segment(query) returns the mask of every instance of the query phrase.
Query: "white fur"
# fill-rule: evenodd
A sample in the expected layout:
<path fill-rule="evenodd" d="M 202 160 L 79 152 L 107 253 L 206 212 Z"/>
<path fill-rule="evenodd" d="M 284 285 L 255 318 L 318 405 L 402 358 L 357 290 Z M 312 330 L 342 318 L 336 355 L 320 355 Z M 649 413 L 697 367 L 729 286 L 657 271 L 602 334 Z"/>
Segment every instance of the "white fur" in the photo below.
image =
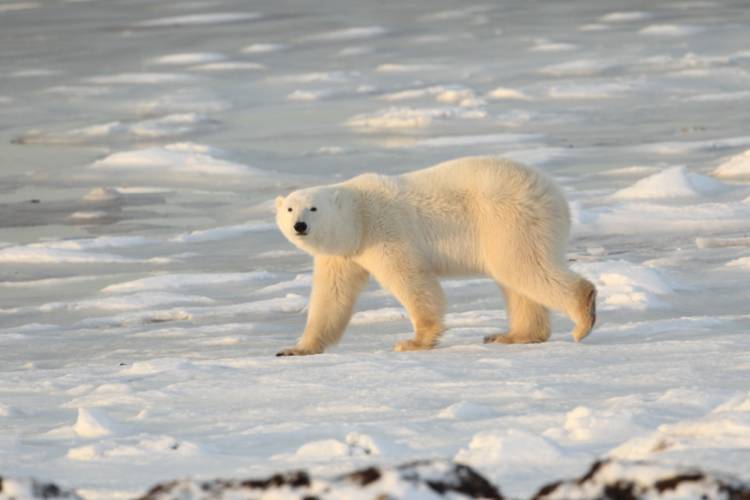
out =
<path fill-rule="evenodd" d="M 304 189 L 276 199 L 278 228 L 294 244 L 314 257 L 313 287 L 306 329 L 296 346 L 278 354 L 317 354 L 340 338 L 352 314 L 353 304 L 370 274 L 402 303 L 412 320 L 416 338 L 395 344 L 396 351 L 433 348 L 443 328 L 444 296 L 438 280 L 440 276 L 482 274 L 493 277 L 504 290 L 509 316 L 510 332 L 486 338 L 488 342 L 542 342 L 549 337 L 548 307 L 565 313 L 577 324 L 572 334 L 577 341 L 586 336 L 594 324 L 594 286 L 567 268 L 565 254 L 570 225 L 568 205 L 559 188 L 549 179 L 536 170 L 501 159 L 485 157 L 471 157 L 449 161 L 430 168 L 398 176 L 365 174 L 338 184 Z M 300 221 L 308 226 L 306 235 L 298 235 L 293 226 Z"/>

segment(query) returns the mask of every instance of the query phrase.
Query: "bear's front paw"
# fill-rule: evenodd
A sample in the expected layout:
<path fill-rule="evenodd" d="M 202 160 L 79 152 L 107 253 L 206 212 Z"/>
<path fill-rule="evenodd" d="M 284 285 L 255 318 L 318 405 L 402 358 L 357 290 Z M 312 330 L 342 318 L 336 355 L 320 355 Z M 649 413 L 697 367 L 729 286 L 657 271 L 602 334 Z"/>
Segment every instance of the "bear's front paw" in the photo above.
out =
<path fill-rule="evenodd" d="M 515 341 L 506 334 L 498 334 L 494 335 L 484 336 L 484 344 L 490 343 L 494 343 L 511 344 Z"/>
<path fill-rule="evenodd" d="M 419 343 L 414 340 L 404 340 L 394 343 L 394 351 L 398 352 L 413 351 L 423 350 L 427 350 L 431 349 L 434 345 L 427 345 Z"/>
<path fill-rule="evenodd" d="M 318 354 L 319 352 L 307 349 L 296 347 L 290 347 L 282 350 L 276 353 L 276 357 L 287 356 L 297 356 Z"/>

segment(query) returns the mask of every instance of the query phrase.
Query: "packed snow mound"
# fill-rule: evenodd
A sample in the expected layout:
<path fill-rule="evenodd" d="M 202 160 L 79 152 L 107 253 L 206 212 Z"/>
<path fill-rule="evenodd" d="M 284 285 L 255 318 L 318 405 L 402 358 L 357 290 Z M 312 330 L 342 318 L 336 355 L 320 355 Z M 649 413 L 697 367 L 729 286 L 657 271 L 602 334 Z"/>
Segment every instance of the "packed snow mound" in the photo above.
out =
<path fill-rule="evenodd" d="M 742 257 L 731 261 L 727 263 L 727 267 L 734 267 L 742 269 L 750 270 L 750 256 L 746 257 Z"/>
<path fill-rule="evenodd" d="M 585 406 L 578 406 L 566 413 L 565 422 L 561 428 L 551 428 L 544 432 L 544 436 L 560 441 L 575 442 L 590 442 L 599 441 L 615 443 L 643 430 L 634 422 L 634 414 L 629 411 L 620 409 L 614 410 L 593 408 Z"/>
<path fill-rule="evenodd" d="M 478 420 L 495 417 L 497 413 L 494 409 L 484 405 L 465 401 L 460 401 L 445 408 L 438 413 L 438 418 L 452 420 Z"/>
<path fill-rule="evenodd" d="M 228 175 L 232 176 L 254 174 L 260 173 L 260 171 L 247 166 L 217 158 L 222 153 L 218 149 L 199 144 L 185 142 L 169 144 L 165 146 L 134 150 L 115 153 L 93 163 L 92 167 L 96 169 L 119 170 L 143 170 L 158 171 L 171 174 Z"/>
<path fill-rule="evenodd" d="M 457 107 L 424 108 L 393 107 L 371 113 L 356 115 L 349 119 L 345 124 L 355 129 L 369 131 L 411 129 L 418 129 L 427 127 L 437 120 L 466 119 L 480 119 L 486 117 L 486 112 L 479 109 L 466 109 Z"/>
<path fill-rule="evenodd" d="M 275 276 L 271 273 L 266 271 L 254 271 L 243 273 L 186 273 L 162 274 L 110 285 L 100 290 L 105 293 L 121 293 L 138 292 L 146 290 L 177 290 L 196 287 L 210 287 L 234 282 L 243 283 L 248 283 L 270 281 Z"/>
<path fill-rule="evenodd" d="M 201 454 L 199 446 L 194 443 L 165 435 L 157 435 L 143 434 L 138 436 L 113 439 L 101 439 L 93 444 L 76 447 L 69 449 L 66 457 L 73 461 L 81 462 L 116 463 L 129 462 L 135 459 L 145 462 L 157 463 L 161 461 L 193 458 Z"/>
<path fill-rule="evenodd" d="M 387 34 L 388 30 L 381 26 L 366 26 L 362 27 L 355 27 L 332 31 L 319 33 L 303 37 L 301 41 L 312 42 L 338 42 L 356 40 L 367 39 L 381 36 Z"/>
<path fill-rule="evenodd" d="M 713 175 L 720 177 L 731 178 L 750 178 L 750 149 L 749 149 L 741 153 L 730 158 L 717 167 L 713 172 Z"/>
<path fill-rule="evenodd" d="M 639 33 L 644 35 L 662 37 L 684 37 L 694 35 L 703 31 L 704 30 L 701 26 L 685 25 L 661 24 L 653 24 L 655 25 L 650 25 L 639 30 Z"/>
<path fill-rule="evenodd" d="M 79 408 L 77 420 L 73 427 L 73 429 L 78 436 L 89 438 L 94 438 L 112 435 L 117 432 L 117 425 L 113 423 L 107 414 L 103 410 L 94 408 Z"/>
<path fill-rule="evenodd" d="M 222 61 L 226 59 L 226 56 L 220 53 L 214 52 L 193 52 L 191 53 L 177 53 L 169 54 L 153 58 L 147 61 L 146 63 L 162 65 L 186 65 Z"/>
<path fill-rule="evenodd" d="M 647 460 L 677 457 L 689 450 L 700 450 L 705 453 L 712 450 L 717 453 L 724 453 L 734 448 L 750 449 L 750 392 L 744 394 L 739 393 L 715 406 L 705 414 L 692 419 L 686 419 L 673 423 L 659 425 L 655 432 L 636 436 L 623 442 L 608 453 L 609 457 L 622 460 Z"/>
<path fill-rule="evenodd" d="M 638 500 L 666 498 L 675 499 L 717 499 L 721 498 L 734 499 L 748 498 L 750 494 L 750 485 L 729 477 L 715 476 L 696 469 L 649 463 L 604 460 L 595 462 L 586 474 L 577 479 L 552 483 L 541 488 L 532 499 L 536 500 L 603 499 L 627 499 Z"/>
<path fill-rule="evenodd" d="M 403 451 L 402 447 L 383 438 L 376 438 L 366 434 L 349 432 L 344 441 L 333 439 L 326 439 L 308 442 L 299 447 L 297 451 L 291 456 L 283 454 L 277 455 L 273 459 L 287 459 L 313 461 L 326 461 L 333 457 L 354 457 L 382 455 L 395 455 Z"/>
<path fill-rule="evenodd" d="M 563 452 L 551 439 L 518 429 L 507 429 L 500 431 L 482 431 L 474 435 L 467 448 L 460 449 L 455 457 L 455 461 L 479 467 L 494 467 L 508 470 L 514 467 L 523 467 L 554 463 L 563 458 Z"/>
<path fill-rule="evenodd" d="M 211 12 L 211 13 L 174 16 L 145 20 L 135 24 L 136 27 L 145 28 L 165 28 L 186 27 L 206 25 L 244 22 L 255 20 L 261 17 L 260 13 L 248 12 Z"/>
<path fill-rule="evenodd" d="M 594 282 L 598 291 L 598 304 L 603 310 L 620 309 L 624 308 L 640 310 L 662 307 L 666 304 L 659 298 L 673 294 L 674 290 L 672 280 L 668 277 L 660 269 L 621 260 L 608 260 L 597 262 L 580 262 L 573 265 L 573 269 L 582 274 Z"/>
<path fill-rule="evenodd" d="M 216 500 L 236 498 L 300 500 L 307 498 L 327 499 L 331 500 L 392 498 L 422 500 L 449 498 L 457 500 L 471 498 L 502 499 L 500 492 L 488 481 L 470 467 L 440 460 L 409 463 L 394 467 L 383 467 L 373 466 L 342 475 L 329 480 L 314 478 L 304 471 L 289 472 L 258 480 L 218 480 L 201 482 L 188 480 L 179 480 L 156 485 L 139 500 Z"/>
<path fill-rule="evenodd" d="M 613 193 L 612 198 L 620 200 L 651 199 L 673 199 L 701 197 L 717 193 L 727 188 L 724 184 L 709 177 L 697 174 L 689 173 L 684 166 L 674 166 L 640 180 L 630 186 Z"/>

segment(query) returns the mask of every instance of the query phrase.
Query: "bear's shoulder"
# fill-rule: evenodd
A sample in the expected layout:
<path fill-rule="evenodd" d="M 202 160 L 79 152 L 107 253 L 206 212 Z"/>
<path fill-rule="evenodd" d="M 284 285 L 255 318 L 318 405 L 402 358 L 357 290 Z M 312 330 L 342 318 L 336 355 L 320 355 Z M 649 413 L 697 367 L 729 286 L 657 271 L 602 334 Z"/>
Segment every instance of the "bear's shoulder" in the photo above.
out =
<path fill-rule="evenodd" d="M 365 173 L 351 179 L 342 184 L 347 187 L 358 191 L 375 192 L 386 192 L 398 190 L 401 184 L 401 180 L 397 177 L 373 173 Z"/>

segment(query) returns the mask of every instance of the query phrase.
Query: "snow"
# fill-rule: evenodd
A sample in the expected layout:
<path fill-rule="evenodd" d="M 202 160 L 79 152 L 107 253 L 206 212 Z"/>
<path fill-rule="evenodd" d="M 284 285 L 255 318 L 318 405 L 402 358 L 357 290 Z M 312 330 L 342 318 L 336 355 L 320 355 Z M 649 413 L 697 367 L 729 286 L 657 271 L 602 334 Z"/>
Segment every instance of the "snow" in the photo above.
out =
<path fill-rule="evenodd" d="M 233 23 L 254 20 L 259 18 L 261 14 L 255 13 L 214 12 L 216 13 L 196 14 L 166 17 L 147 20 L 142 21 L 135 24 L 136 27 L 150 28 L 171 27 L 187 27 L 214 24 Z"/>
<path fill-rule="evenodd" d="M 650 12 L 636 11 L 622 11 L 620 12 L 612 12 L 600 17 L 598 21 L 605 23 L 625 23 L 634 22 L 651 19 L 653 16 Z"/>
<path fill-rule="evenodd" d="M 241 52 L 245 53 L 254 54 L 264 54 L 278 51 L 283 50 L 287 48 L 287 46 L 283 44 L 271 43 L 254 43 L 243 48 L 242 48 Z"/>
<path fill-rule="evenodd" d="M 479 404 L 463 401 L 451 405 L 440 411 L 437 418 L 453 420 L 468 420 L 483 419 L 497 416 L 496 412 L 492 408 Z"/>
<path fill-rule="evenodd" d="M 440 66 L 428 64 L 409 64 L 387 63 L 376 66 L 375 71 L 383 73 L 419 73 L 433 71 L 441 68 Z"/>
<path fill-rule="evenodd" d="M 71 249 L 59 248 L 51 248 L 24 246 L 13 246 L 0 249 L 0 262 L 5 263 L 43 264 L 80 263 L 103 263 L 132 262 L 128 258 L 106 253 L 96 253 Z"/>
<path fill-rule="evenodd" d="M 672 295 L 674 286 L 664 272 L 659 269 L 631 263 L 626 261 L 603 260 L 599 262 L 578 263 L 573 266 L 575 270 L 593 281 L 597 285 L 599 307 L 604 310 L 611 309 L 646 309 L 664 306 L 659 297 Z"/>
<path fill-rule="evenodd" d="M 7 3 L 0 6 L 0 14 L 2 14 L 10 12 L 36 8 L 40 7 L 40 4 L 35 2 L 17 2 L 13 3 Z"/>
<path fill-rule="evenodd" d="M 684 166 L 675 166 L 639 180 L 633 185 L 616 192 L 612 195 L 613 199 L 625 200 L 648 199 L 694 198 L 714 194 L 728 188 L 725 185 L 709 177 L 697 174 L 689 173 Z"/>
<path fill-rule="evenodd" d="M 614 67 L 614 63 L 597 60 L 585 60 L 575 60 L 551 65 L 543 67 L 539 70 L 540 73 L 547 76 L 561 77 L 580 76 L 592 76 L 601 74 Z"/>
<path fill-rule="evenodd" d="M 642 28 L 638 33 L 650 36 L 679 37 L 688 36 L 697 34 L 704 30 L 699 26 L 680 25 L 666 24 L 655 24 Z"/>
<path fill-rule="evenodd" d="M 164 146 L 114 153 L 94 162 L 91 168 L 106 170 L 126 170 L 157 169 L 175 174 L 226 175 L 241 175 L 256 174 L 260 171 L 238 163 L 216 158 L 221 152 L 213 148 L 203 145 L 191 143 L 172 143 Z"/>
<path fill-rule="evenodd" d="M 746 178 L 750 177 L 750 149 L 745 151 L 728 159 L 722 163 L 713 171 L 713 175 L 720 177 L 735 178 Z"/>
<path fill-rule="evenodd" d="M 198 71 L 214 71 L 218 72 L 223 71 L 252 71 L 265 70 L 266 66 L 258 63 L 239 61 L 227 61 L 223 62 L 218 62 L 202 64 L 190 67 L 192 69 Z"/>
<path fill-rule="evenodd" d="M 0 4 L 3 123 L 0 134 L 0 464 L 4 490 L 23 498 L 50 480 L 88 500 L 140 497 L 155 483 L 191 476 L 190 488 L 212 478 L 257 478 L 304 468 L 324 487 L 337 475 L 377 464 L 384 474 L 367 492 L 432 499 L 423 487 L 402 481 L 394 465 L 432 457 L 468 462 L 511 498 L 527 498 L 554 479 L 582 477 L 597 458 L 615 458 L 598 479 L 659 479 L 683 466 L 750 479 L 749 337 L 750 215 L 747 28 L 750 10 L 727 4 L 670 0 L 632 5 L 595 2 L 459 2 L 316 2 L 303 12 L 288 2 L 49 2 L 16 0 Z M 410 337 L 412 326 L 403 307 L 371 279 L 340 344 L 320 356 L 275 358 L 304 333 L 313 260 L 287 243 L 274 226 L 273 198 L 305 186 L 334 183 L 365 172 L 397 174 L 463 155 L 500 155 L 534 165 L 556 179 L 570 201 L 573 225 L 567 260 L 598 287 L 598 327 L 581 343 L 572 342 L 569 320 L 553 312 L 551 340 L 539 345 L 484 345 L 482 338 L 508 330 L 501 288 L 484 276 L 444 279 L 447 331 L 433 352 L 393 353 L 393 343 Z M 601 491 L 572 480 L 568 492 Z"/>
<path fill-rule="evenodd" d="M 186 65 L 222 61 L 227 57 L 220 53 L 207 52 L 199 53 L 178 53 L 161 56 L 149 60 L 149 63 L 160 65 Z"/>
<path fill-rule="evenodd" d="M 365 26 L 363 27 L 355 27 L 320 33 L 304 37 L 302 40 L 308 42 L 332 42 L 347 41 L 372 38 L 381 36 L 386 34 L 388 30 L 381 26 Z"/>
<path fill-rule="evenodd" d="M 746 270 L 750 270 L 750 257 L 742 257 L 737 259 L 732 260 L 726 264 L 727 266 Z"/>
<path fill-rule="evenodd" d="M 190 75 L 177 73 L 151 72 L 141 72 L 137 73 L 124 73 L 95 77 L 90 78 L 86 81 L 96 84 L 110 85 L 112 84 L 119 85 L 136 85 L 141 84 L 145 85 L 156 84 L 182 83 L 191 81 L 194 77 Z"/>
<path fill-rule="evenodd" d="M 97 438 L 111 435 L 116 433 L 116 425 L 112 422 L 104 411 L 96 409 L 79 408 L 77 420 L 72 429 L 78 436 L 86 438 Z"/>
<path fill-rule="evenodd" d="M 487 94 L 489 98 L 497 100 L 514 100 L 512 99 L 526 100 L 530 98 L 520 90 L 504 87 L 497 87 Z"/>
<path fill-rule="evenodd" d="M 465 110 L 461 108 L 451 107 L 429 108 L 391 107 L 372 113 L 356 115 L 347 120 L 346 125 L 358 130 L 371 131 L 398 129 L 416 129 L 428 127 L 436 120 L 465 119 L 480 119 L 485 116 L 484 112 L 479 110 Z"/>
<path fill-rule="evenodd" d="M 110 285 L 101 290 L 106 293 L 123 293 L 147 290 L 157 290 L 180 289 L 188 287 L 213 286 L 224 283 L 241 282 L 261 282 L 273 279 L 274 274 L 264 271 L 244 273 L 188 273 L 159 275 L 121 283 Z"/>
<path fill-rule="evenodd" d="M 411 147 L 426 148 L 470 146 L 488 144 L 514 144 L 534 141 L 541 137 L 530 134 L 519 134 L 507 133 L 505 134 L 497 134 L 458 136 L 436 137 L 420 140 L 407 145 Z"/>
<path fill-rule="evenodd" d="M 554 442 L 542 436 L 538 436 L 528 432 L 513 429 L 498 431 L 482 431 L 474 435 L 466 448 L 459 450 L 455 457 L 456 461 L 480 468 L 486 468 L 492 466 L 503 468 L 523 467 L 531 465 L 537 467 L 557 462 L 563 459 L 562 452 Z"/>
<path fill-rule="evenodd" d="M 30 144 L 93 144 L 124 139 L 134 140 L 177 137 L 194 132 L 205 125 L 209 125 L 209 121 L 204 115 L 197 113 L 173 113 L 156 118 L 126 123 L 117 121 L 61 131 L 50 131 L 34 129 L 28 131 L 16 139 L 17 143 Z"/>
<path fill-rule="evenodd" d="M 172 237 L 170 241 L 180 243 L 198 243 L 229 239 L 235 238 L 250 233 L 274 230 L 276 227 L 274 224 L 265 222 L 248 222 L 248 223 L 214 228 L 202 230 L 195 230 L 188 233 L 183 233 Z"/>
<path fill-rule="evenodd" d="M 573 83 L 565 82 L 564 83 L 554 84 L 549 86 L 546 93 L 549 98 L 556 99 L 568 99 L 589 100 L 610 99 L 620 97 L 622 94 L 633 91 L 632 85 L 616 82 L 590 83 L 586 82 L 582 83 L 574 82 Z"/>

